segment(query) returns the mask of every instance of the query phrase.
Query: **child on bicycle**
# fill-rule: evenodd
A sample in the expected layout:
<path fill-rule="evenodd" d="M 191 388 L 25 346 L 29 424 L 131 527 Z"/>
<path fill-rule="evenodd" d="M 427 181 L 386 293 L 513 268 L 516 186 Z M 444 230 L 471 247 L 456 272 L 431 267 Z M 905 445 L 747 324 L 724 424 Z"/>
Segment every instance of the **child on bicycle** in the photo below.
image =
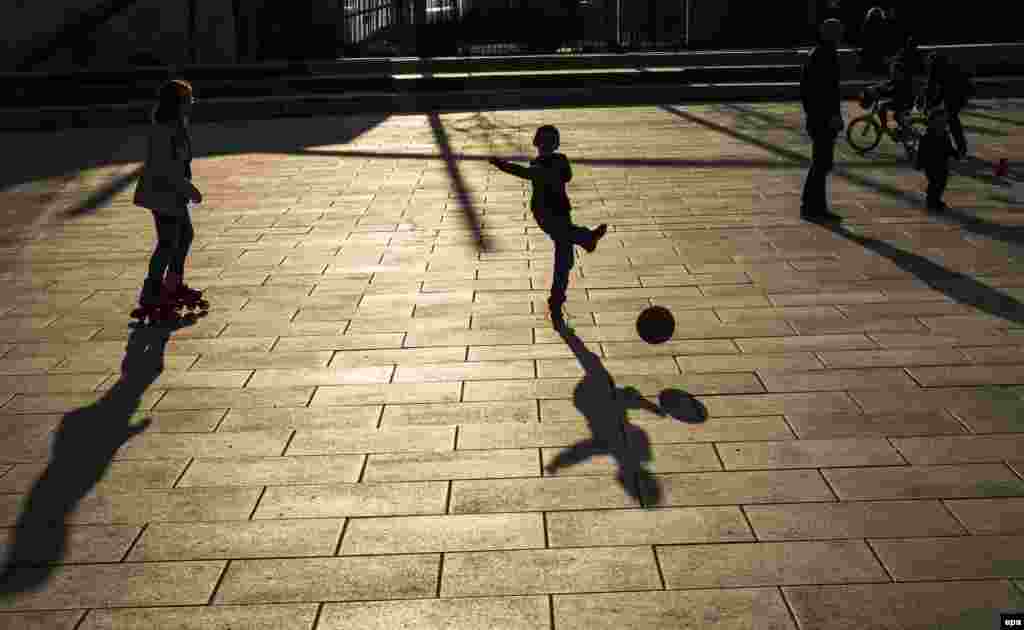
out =
<path fill-rule="evenodd" d="M 897 135 L 901 137 L 906 126 L 906 119 L 913 107 L 915 98 L 914 93 L 913 76 L 907 71 L 904 63 L 896 62 L 892 64 L 890 79 L 881 85 L 876 86 L 875 90 L 878 96 L 885 99 L 879 106 L 879 114 L 883 127 L 888 129 L 888 113 L 891 109 L 895 114 L 897 125 Z"/>
<path fill-rule="evenodd" d="M 139 302 L 140 309 L 200 299 L 201 292 L 187 287 L 183 281 L 184 265 L 193 237 L 193 230 L 187 202 L 202 203 L 202 194 L 191 182 L 191 143 L 188 129 L 189 117 L 194 100 L 191 83 L 183 80 L 172 80 L 163 85 L 159 93 L 159 101 L 152 113 L 145 164 L 133 198 L 135 204 L 150 210 L 154 219 L 157 236 L 157 244 L 149 262 L 148 273 L 140 293 Z"/>
<path fill-rule="evenodd" d="M 538 225 L 554 242 L 555 254 L 552 287 L 548 302 L 552 324 L 557 332 L 566 325 L 561 307 L 565 304 L 570 271 L 574 263 L 574 245 L 580 245 L 588 252 L 594 252 L 598 241 L 606 234 L 607 225 L 603 224 L 593 230 L 574 225 L 571 219 L 571 205 L 564 186 L 572 179 L 570 163 L 562 153 L 555 152 L 561 142 L 558 129 L 551 125 L 544 125 L 537 129 L 533 142 L 539 154 L 531 163 L 529 169 L 495 157 L 489 160 L 490 164 L 504 172 L 532 181 L 531 212 Z"/>
<path fill-rule="evenodd" d="M 940 106 L 929 111 L 927 131 L 920 140 L 917 155 L 917 167 L 925 172 L 927 180 L 927 206 L 929 210 L 940 212 L 948 209 L 942 198 L 949 178 L 949 159 L 958 156 L 950 137 L 947 112 Z"/>

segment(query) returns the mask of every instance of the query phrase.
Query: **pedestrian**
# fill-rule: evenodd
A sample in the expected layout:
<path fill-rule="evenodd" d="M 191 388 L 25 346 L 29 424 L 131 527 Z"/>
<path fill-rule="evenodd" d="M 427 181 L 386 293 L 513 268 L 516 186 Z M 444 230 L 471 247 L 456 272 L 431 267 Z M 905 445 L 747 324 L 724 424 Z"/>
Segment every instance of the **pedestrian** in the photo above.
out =
<path fill-rule="evenodd" d="M 884 73 L 886 68 L 885 59 L 886 50 L 885 39 L 887 34 L 886 15 L 883 8 L 874 6 L 867 13 L 859 35 L 861 44 L 860 53 L 860 69 L 873 74 Z"/>
<path fill-rule="evenodd" d="M 945 211 L 947 207 L 942 198 L 948 182 L 949 174 L 949 159 L 958 155 L 949 137 L 947 114 L 941 105 L 929 112 L 927 130 L 921 139 L 918 147 L 917 160 L 917 167 L 924 171 L 927 181 L 926 201 L 928 209 L 937 212 Z"/>
<path fill-rule="evenodd" d="M 606 233 L 608 225 L 604 224 L 593 230 L 574 225 L 571 219 L 571 207 L 565 186 L 572 178 L 571 165 L 564 154 L 554 151 L 560 146 L 560 135 L 558 129 L 550 124 L 537 128 L 533 142 L 539 153 L 528 168 L 494 157 L 489 160 L 490 164 L 504 172 L 532 181 L 531 212 L 538 226 L 552 239 L 554 246 L 554 267 L 551 293 L 548 301 L 552 325 L 557 332 L 565 326 L 562 308 L 565 303 L 570 271 L 574 263 L 574 245 L 580 245 L 588 252 L 594 252 L 598 242 Z"/>
<path fill-rule="evenodd" d="M 949 127 L 957 152 L 958 159 L 964 159 L 968 152 L 967 142 L 959 115 L 974 93 L 974 87 L 969 75 L 946 56 L 940 53 L 933 53 L 929 60 L 928 82 L 925 92 L 925 105 L 928 110 L 941 106 L 945 108 Z"/>
<path fill-rule="evenodd" d="M 139 304 L 141 309 L 184 301 L 197 301 L 202 293 L 186 286 L 183 280 L 185 262 L 194 235 L 187 202 L 202 203 L 202 194 L 191 182 L 191 164 L 192 154 L 189 127 L 189 118 L 194 101 L 192 85 L 181 79 L 167 82 L 159 91 L 159 100 L 152 112 L 146 160 L 132 201 L 137 205 L 149 209 L 153 215 L 157 236 L 157 245 L 151 257 L 147 275 L 140 293 Z"/>
<path fill-rule="evenodd" d="M 845 126 L 842 118 L 839 82 L 840 75 L 837 46 L 842 36 L 842 25 L 839 20 L 831 18 L 821 23 L 819 43 L 812 52 L 802 71 L 801 84 L 801 99 L 805 115 L 807 131 L 812 140 L 812 161 L 805 183 L 802 196 L 801 217 L 808 221 L 841 220 L 839 216 L 829 211 L 826 190 L 827 175 L 834 167 L 834 152 L 836 137 Z"/>

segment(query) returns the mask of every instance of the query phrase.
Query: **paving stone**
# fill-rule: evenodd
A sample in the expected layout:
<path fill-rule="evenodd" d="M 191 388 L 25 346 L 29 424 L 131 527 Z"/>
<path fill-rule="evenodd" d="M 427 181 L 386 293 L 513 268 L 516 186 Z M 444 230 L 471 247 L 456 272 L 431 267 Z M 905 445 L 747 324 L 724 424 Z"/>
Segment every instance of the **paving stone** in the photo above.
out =
<path fill-rule="evenodd" d="M 806 413 L 813 410 L 825 414 L 829 414 L 860 411 L 848 395 L 842 392 L 800 392 L 796 393 L 780 393 L 700 397 L 700 400 L 707 410 L 709 416 L 738 416 L 771 415 L 798 413 Z"/>
<path fill-rule="evenodd" d="M 832 335 L 811 335 L 758 337 L 735 340 L 741 351 L 745 353 L 778 353 L 816 351 L 874 349 L 878 347 L 877 343 L 864 334 L 836 334 Z"/>
<path fill-rule="evenodd" d="M 399 383 L 322 386 L 318 387 L 310 402 L 310 406 L 351 405 L 396 405 L 418 403 L 458 403 L 462 386 L 461 382 L 438 382 L 436 383 Z"/>
<path fill-rule="evenodd" d="M 677 508 L 552 512 L 546 514 L 549 545 L 553 547 L 578 547 L 641 544 L 659 544 L 748 541 L 754 539 L 739 509 L 735 507 L 711 507 L 707 508 Z"/>
<path fill-rule="evenodd" d="M 1012 459 L 1024 451 L 1024 435 L 1006 435 L 941 437 L 935 436 L 893 439 L 892 443 L 911 464 L 918 465 L 953 464 L 983 462 L 997 462 Z"/>
<path fill-rule="evenodd" d="M 311 387 L 267 387 L 250 389 L 192 389 L 170 390 L 158 402 L 160 411 L 167 410 L 225 408 L 304 407 L 310 400 L 315 389 Z"/>
<path fill-rule="evenodd" d="M 601 346 L 606 357 L 613 358 L 658 355 L 674 356 L 734 354 L 739 352 L 736 346 L 731 340 L 723 339 L 692 339 L 688 340 L 669 340 L 662 344 L 655 345 L 644 342 L 602 342 Z"/>
<path fill-rule="evenodd" d="M 214 523 L 154 523 L 148 526 L 126 560 L 130 562 L 138 562 L 310 556 L 332 556 L 340 538 L 345 519 L 297 519 L 293 520 L 279 520 L 241 521 Z"/>
<path fill-rule="evenodd" d="M 98 491 L 123 492 L 147 488 L 171 488 L 188 464 L 188 458 L 167 460 L 133 461 L 118 460 L 110 462 L 103 475 L 94 487 Z M 54 474 L 60 472 L 60 464 L 53 466 L 44 456 L 43 460 L 29 464 L 15 464 L 0 480 L 0 491 L 12 493 L 28 493 L 43 473 Z"/>
<path fill-rule="evenodd" d="M 931 630 L 935 628 L 983 628 L 998 620 L 997 612 L 1020 608 L 1020 597 L 1006 581 L 954 581 L 884 584 L 867 584 L 824 586 L 785 586 L 782 591 L 799 624 L 805 628 L 832 627 L 838 630 L 856 630 L 867 628 L 882 630 Z"/>
<path fill-rule="evenodd" d="M 779 370 L 784 371 L 811 370 L 823 368 L 822 363 L 811 353 L 781 353 L 777 354 L 706 355 L 682 356 L 676 357 L 676 362 L 684 373 L 699 372 L 738 372 L 769 371 Z"/>
<path fill-rule="evenodd" d="M 820 468 L 850 466 L 874 466 L 897 465 L 905 462 L 887 440 L 878 438 L 843 438 L 827 440 L 792 440 L 757 442 L 734 442 L 716 447 L 726 469 Z"/>
<path fill-rule="evenodd" d="M 100 563 L 120 562 L 138 535 L 141 528 L 135 526 L 97 525 L 76 525 L 67 528 L 66 546 L 57 561 L 62 564 Z M 19 558 L 23 561 L 41 563 L 51 562 L 55 560 L 48 551 L 31 544 L 31 539 L 29 545 L 19 544 Z M 0 552 L 7 558 L 18 539 L 15 528 L 0 529 Z M 35 551 L 41 551 L 43 556 L 33 557 L 24 555 Z"/>
<path fill-rule="evenodd" d="M 538 548 L 545 547 L 543 526 L 540 514 L 492 514 L 488 515 L 458 515 L 370 518 L 353 519 L 347 529 L 340 551 L 341 555 L 442 552 Z"/>
<path fill-rule="evenodd" d="M 281 336 L 273 347 L 275 352 L 292 352 L 297 353 L 314 352 L 386 349 L 396 349 L 401 347 L 404 333 L 379 333 L 336 335 L 316 335 L 312 334 L 300 336 Z"/>
<path fill-rule="evenodd" d="M 748 505 L 744 510 L 759 540 L 768 541 L 886 537 L 956 536 L 965 533 L 963 529 L 937 501 L 918 500 L 844 503 L 811 503 L 780 505 Z"/>
<path fill-rule="evenodd" d="M 870 543 L 887 569 L 897 581 L 915 581 L 949 579 L 973 579 L 1007 577 L 1019 577 L 1024 571 L 1024 536 L 996 536 L 971 536 L 957 537 L 873 540 Z"/>
<path fill-rule="evenodd" d="M 830 469 L 821 471 L 841 500 L 948 498 L 974 498 L 1024 496 L 1024 483 L 1003 464 L 962 464 L 939 466 L 910 466 L 867 468 Z"/>
<path fill-rule="evenodd" d="M 20 593 L 0 603 L 6 610 L 66 609 L 123 606 L 168 605 L 194 605 L 205 604 L 211 596 L 226 563 L 221 561 L 201 562 L 150 563 L 84 565 L 71 565 L 56 568 L 50 578 L 40 589 Z M 17 573 L 32 569 L 17 569 L 13 579 L 17 579 Z"/>
<path fill-rule="evenodd" d="M 593 592 L 619 590 L 646 590 L 660 588 L 661 583 L 656 569 L 654 555 L 650 548 L 640 547 L 553 549 L 513 551 L 496 551 L 446 554 L 441 579 L 441 597 L 578 592 Z"/>
<path fill-rule="evenodd" d="M 278 455 L 283 451 L 290 435 L 288 431 L 270 431 L 231 432 L 207 434 L 155 433 L 147 431 L 137 435 L 123 445 L 115 456 L 120 459 L 211 457 L 226 457 L 265 456 Z"/>
<path fill-rule="evenodd" d="M 0 613 L 0 627 L 4 630 L 74 630 L 86 611 L 70 611 L 49 611 L 14 613 Z"/>
<path fill-rule="evenodd" d="M 407 599 L 431 597 L 436 593 L 439 561 L 438 554 L 427 555 L 327 558 L 246 560 L 234 561 L 226 572 L 213 600 L 214 604 L 245 604 L 332 600 L 339 601 L 386 599 Z"/>
<path fill-rule="evenodd" d="M 238 431 L 297 430 L 301 432 L 322 430 L 372 429 L 376 427 L 382 410 L 380 404 L 371 406 L 302 407 L 266 408 L 235 408 L 228 410 L 217 430 L 223 432 Z"/>
<path fill-rule="evenodd" d="M 535 423 L 537 419 L 537 407 L 533 401 L 509 401 L 505 402 L 475 402 L 435 404 L 403 404 L 387 405 L 383 410 L 382 427 L 396 427 L 406 425 L 463 425 L 505 423 Z"/>
<path fill-rule="evenodd" d="M 166 490 L 160 489 L 147 489 L 128 492 L 105 492 L 86 495 L 66 518 L 69 524 L 139 524 L 157 521 L 180 521 L 245 520 L 256 505 L 261 488 L 178 488 Z M 5 523 L 13 525 L 16 515 L 7 505 L 21 500 L 19 495 L 5 495 L 0 500 L 4 508 L 0 513 L 5 516 Z"/>
<path fill-rule="evenodd" d="M 207 433 L 216 430 L 229 410 L 225 409 L 203 409 L 199 410 L 165 411 L 155 412 L 144 410 L 140 410 L 133 413 L 130 419 L 130 424 L 137 424 L 148 418 L 151 424 L 146 430 L 155 433 Z"/>
<path fill-rule="evenodd" d="M 634 504 L 618 482 L 611 476 L 467 480 L 456 480 L 452 482 L 451 513 L 514 512 L 565 509 L 588 509 L 630 507 Z"/>
<path fill-rule="evenodd" d="M 972 534 L 1024 534 L 1024 498 L 1000 498 L 993 499 L 946 500 L 944 503 Z"/>
<path fill-rule="evenodd" d="M 571 630 L 624 628 L 629 626 L 658 630 L 706 628 L 710 630 L 733 628 L 745 630 L 795 630 L 794 625 L 776 588 L 686 591 L 657 591 L 553 596 L 553 608 L 556 627 Z"/>
<path fill-rule="evenodd" d="M 914 367 L 907 369 L 908 373 L 924 387 L 938 387 L 998 384 L 1024 384 L 1024 365 L 963 365 L 956 366 Z"/>
<path fill-rule="evenodd" d="M 326 455 L 322 456 L 280 457 L 263 457 L 259 458 L 237 457 L 230 459 L 196 459 L 179 482 L 178 487 L 187 487 L 287 485 L 321 483 L 340 483 L 357 481 L 363 465 L 363 455 Z"/>
<path fill-rule="evenodd" d="M 809 542 L 748 543 L 672 546 L 660 546 L 655 549 L 668 588 L 716 588 L 797 584 L 820 584 L 888 581 L 888 577 L 864 541 L 807 541 Z"/>
<path fill-rule="evenodd" d="M 371 483 L 268 487 L 262 497 L 253 519 L 317 518 L 424 514 L 439 514 L 445 511 L 447 484 L 443 482 L 408 482 L 404 483 Z"/>
<path fill-rule="evenodd" d="M 536 451 L 529 449 L 503 449 L 486 451 L 457 451 L 453 453 L 417 453 L 373 454 L 369 455 L 363 479 L 379 482 L 445 479 L 459 479 L 532 476 L 539 473 L 539 464 Z"/>
<path fill-rule="evenodd" d="M 325 368 L 331 359 L 332 352 L 328 351 L 312 352 L 257 352 L 214 355 L 202 355 L 192 368 L 198 370 L 252 369 L 269 368 Z"/>
<path fill-rule="evenodd" d="M 866 368 L 960 364 L 968 361 L 958 349 L 938 347 L 936 348 L 919 348 L 853 351 L 819 352 L 818 356 L 827 368 Z"/>
<path fill-rule="evenodd" d="M 288 604 L 284 605 L 212 606 L 193 606 L 148 608 L 93 609 L 79 630 L 105 630 L 109 628 L 128 630 L 148 630 L 152 628 L 176 628 L 182 630 L 229 630 L 240 627 L 256 630 L 307 630 L 312 627 L 317 611 L 317 604 Z"/>
<path fill-rule="evenodd" d="M 989 347 L 980 347 L 958 348 L 958 351 L 962 353 L 970 362 L 981 364 L 995 364 L 1004 363 L 1017 364 L 1024 363 L 1024 346 L 993 346 Z"/>
<path fill-rule="evenodd" d="M 655 479 L 662 488 L 662 506 L 732 505 L 741 504 L 831 501 L 836 498 L 817 470 L 779 470 L 775 471 L 707 472 L 655 475 Z"/>
<path fill-rule="evenodd" d="M 453 449 L 455 440 L 455 427 L 442 426 L 438 427 L 405 427 L 362 430 L 346 429 L 298 430 L 289 444 L 286 454 L 291 456 L 346 453 L 355 454 L 382 452 L 425 451 L 449 451 Z"/>
<path fill-rule="evenodd" d="M 965 428 L 948 413 L 939 411 L 930 411 L 919 413 L 898 413 L 877 415 L 843 414 L 824 415 L 815 413 L 787 414 L 785 419 L 801 439 L 819 439 L 853 437 L 911 436 L 922 435 L 964 434 Z"/>

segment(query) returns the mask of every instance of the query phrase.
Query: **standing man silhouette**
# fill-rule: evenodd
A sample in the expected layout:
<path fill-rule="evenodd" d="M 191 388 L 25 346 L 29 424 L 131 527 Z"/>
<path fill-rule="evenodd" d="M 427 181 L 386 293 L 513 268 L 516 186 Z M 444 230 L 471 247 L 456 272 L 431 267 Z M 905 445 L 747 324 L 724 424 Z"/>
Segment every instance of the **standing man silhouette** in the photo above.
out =
<path fill-rule="evenodd" d="M 839 63 L 837 45 L 842 36 L 843 28 L 839 20 L 830 17 L 821 24 L 819 44 L 812 52 L 803 69 L 801 80 L 801 99 L 806 119 L 806 129 L 813 142 L 811 167 L 808 172 L 802 196 L 801 217 L 809 221 L 836 221 L 842 218 L 829 211 L 826 190 L 826 179 L 834 164 L 834 147 L 837 135 L 844 127 L 841 110 L 839 83 Z"/>

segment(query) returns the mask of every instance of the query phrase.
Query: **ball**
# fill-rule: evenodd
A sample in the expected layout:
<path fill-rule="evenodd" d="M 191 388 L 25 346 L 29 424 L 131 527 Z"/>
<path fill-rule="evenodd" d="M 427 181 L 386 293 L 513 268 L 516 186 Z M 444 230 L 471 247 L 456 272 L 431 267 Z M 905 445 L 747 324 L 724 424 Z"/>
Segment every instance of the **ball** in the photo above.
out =
<path fill-rule="evenodd" d="M 671 338 L 675 327 L 674 317 L 667 308 L 659 306 L 651 306 L 642 311 L 637 320 L 636 326 L 639 336 L 646 342 L 652 344 L 660 344 Z"/>

